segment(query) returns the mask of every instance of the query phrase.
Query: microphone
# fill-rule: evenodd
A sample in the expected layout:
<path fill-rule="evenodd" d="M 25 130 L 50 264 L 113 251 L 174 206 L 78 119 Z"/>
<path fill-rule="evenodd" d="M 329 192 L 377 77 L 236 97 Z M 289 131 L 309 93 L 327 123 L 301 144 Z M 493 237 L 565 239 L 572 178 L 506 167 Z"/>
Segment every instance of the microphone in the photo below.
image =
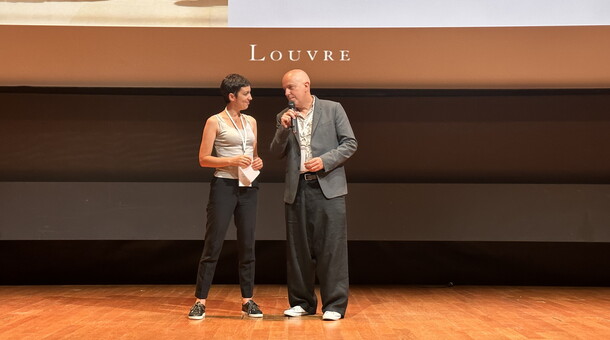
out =
<path fill-rule="evenodd" d="M 296 117 L 291 119 L 291 127 L 293 131 L 294 132 L 296 133 L 297 126 L 297 122 Z M 288 105 L 289 109 L 294 111 L 295 109 L 295 105 L 293 101 L 289 101 Z"/>

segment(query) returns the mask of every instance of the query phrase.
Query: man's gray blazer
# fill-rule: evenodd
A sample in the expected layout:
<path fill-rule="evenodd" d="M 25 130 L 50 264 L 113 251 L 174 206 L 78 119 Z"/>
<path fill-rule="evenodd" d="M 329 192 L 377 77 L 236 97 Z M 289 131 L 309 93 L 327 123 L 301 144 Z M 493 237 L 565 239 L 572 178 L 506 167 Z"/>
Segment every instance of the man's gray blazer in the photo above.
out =
<path fill-rule="evenodd" d="M 313 157 L 321 157 L 325 169 L 317 173 L 319 183 L 324 196 L 329 199 L 347 194 L 347 185 L 344 164 L 355 152 L 357 148 L 357 142 L 345 111 L 340 103 L 327 100 L 323 100 L 316 97 L 313 116 L 311 144 Z M 278 114 L 276 118 L 277 126 L 276 132 L 271 145 L 271 151 L 281 157 L 287 157 L 284 199 L 286 203 L 292 204 L 295 199 L 299 183 L 300 167 L 300 148 L 298 139 L 290 128 L 284 128 L 280 123 L 280 118 L 287 109 Z"/>

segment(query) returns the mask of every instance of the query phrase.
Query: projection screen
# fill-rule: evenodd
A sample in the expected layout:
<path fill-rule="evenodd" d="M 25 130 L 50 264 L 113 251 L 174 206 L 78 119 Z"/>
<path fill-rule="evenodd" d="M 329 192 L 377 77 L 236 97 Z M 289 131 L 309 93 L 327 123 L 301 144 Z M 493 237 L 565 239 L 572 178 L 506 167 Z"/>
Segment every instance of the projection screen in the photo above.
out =
<path fill-rule="evenodd" d="M 248 73 L 258 87 L 278 87 L 278 79 L 288 68 L 306 68 L 317 81 L 317 87 L 338 88 L 575 88 L 608 87 L 610 83 L 610 69 L 605 66 L 610 54 L 610 3 L 601 0 L 537 1 L 472 0 L 455 2 L 448 0 L 414 1 L 310 1 L 306 2 L 227 0 L 156 1 L 93 0 L 89 1 L 0 2 L 0 39 L 5 42 L 0 65 L 0 85 L 112 87 L 215 87 L 218 79 L 229 72 Z"/>

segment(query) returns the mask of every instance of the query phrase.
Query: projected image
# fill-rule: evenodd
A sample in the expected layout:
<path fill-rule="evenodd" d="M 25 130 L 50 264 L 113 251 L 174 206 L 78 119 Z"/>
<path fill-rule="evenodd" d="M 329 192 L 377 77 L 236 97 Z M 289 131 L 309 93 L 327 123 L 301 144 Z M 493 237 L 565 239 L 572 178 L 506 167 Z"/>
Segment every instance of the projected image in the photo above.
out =
<path fill-rule="evenodd" d="M 249 0 L 231 0 L 229 8 L 229 26 L 234 27 L 408 27 L 485 27 L 604 25 L 610 24 L 610 3 L 606 0 L 510 0 L 463 0 L 459 1 L 449 0 L 388 0 L 381 2 L 374 0 L 312 0 L 301 2 L 288 2 L 284 0 L 268 0 L 263 3 Z"/>
<path fill-rule="evenodd" d="M 114 26 L 171 27 L 247 27 L 288 28 L 299 27 L 347 28 L 358 27 L 487 27 L 609 25 L 610 2 L 606 0 L 464 0 L 460 1 L 446 0 L 388 0 L 381 2 L 374 0 L 311 0 L 302 2 L 279 0 L 254 1 L 249 0 L 35 0 L 10 0 L 0 2 L 0 24 L 17 25 Z"/>
<path fill-rule="evenodd" d="M 9 25 L 50 25 L 73 26 L 130 26 L 153 27 L 226 27 L 228 22 L 228 0 L 81 0 L 9 0 L 0 2 L 0 24 Z"/>

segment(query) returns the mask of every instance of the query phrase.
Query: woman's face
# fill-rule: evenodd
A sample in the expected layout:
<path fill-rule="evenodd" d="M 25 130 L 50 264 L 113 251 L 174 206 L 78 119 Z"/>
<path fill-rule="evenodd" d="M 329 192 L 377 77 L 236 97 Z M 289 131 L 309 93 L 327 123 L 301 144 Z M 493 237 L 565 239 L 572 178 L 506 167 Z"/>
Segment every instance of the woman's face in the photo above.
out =
<path fill-rule="evenodd" d="M 243 87 L 238 91 L 236 96 L 234 95 L 230 95 L 230 99 L 239 111 L 241 111 L 246 110 L 249 106 L 250 102 L 252 101 L 251 88 L 250 86 L 245 86 L 247 87 Z"/>

